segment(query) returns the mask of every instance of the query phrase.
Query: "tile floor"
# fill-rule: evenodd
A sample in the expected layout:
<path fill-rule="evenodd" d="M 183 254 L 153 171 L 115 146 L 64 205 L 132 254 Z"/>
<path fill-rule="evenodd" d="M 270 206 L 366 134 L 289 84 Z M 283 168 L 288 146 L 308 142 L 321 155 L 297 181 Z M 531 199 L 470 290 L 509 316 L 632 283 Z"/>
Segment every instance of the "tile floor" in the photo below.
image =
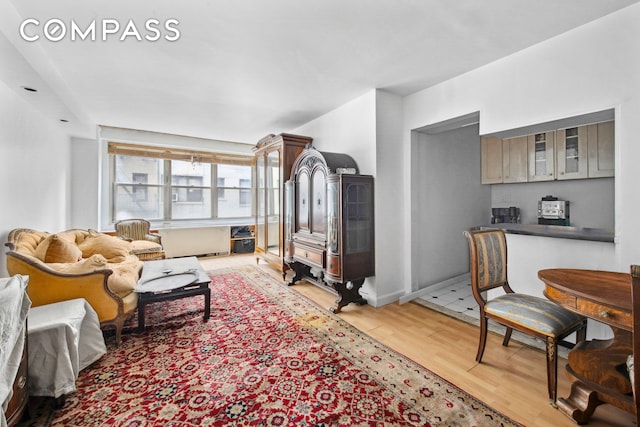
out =
<path fill-rule="evenodd" d="M 471 285 L 467 280 L 444 287 L 441 287 L 430 291 L 425 295 L 420 298 L 431 303 L 445 308 L 461 315 L 471 317 L 475 319 L 479 319 L 479 314 L 478 305 L 474 298 L 472 292 Z"/>

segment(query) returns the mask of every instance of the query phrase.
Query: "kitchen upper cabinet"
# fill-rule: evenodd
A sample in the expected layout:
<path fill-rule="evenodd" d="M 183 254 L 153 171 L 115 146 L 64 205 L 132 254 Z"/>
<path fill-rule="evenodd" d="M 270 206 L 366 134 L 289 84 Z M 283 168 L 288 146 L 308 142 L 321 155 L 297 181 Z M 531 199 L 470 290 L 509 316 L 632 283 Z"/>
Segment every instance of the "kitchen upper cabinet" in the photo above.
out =
<path fill-rule="evenodd" d="M 614 151 L 614 121 L 606 122 L 589 125 L 587 128 L 588 148 L 588 178 L 610 177 L 614 176 L 615 170 Z"/>
<path fill-rule="evenodd" d="M 587 126 L 574 127 L 563 129 L 556 131 L 557 141 L 556 151 L 557 163 L 557 170 L 556 179 L 560 180 L 588 178 L 588 168 L 587 146 L 588 142 L 587 133 Z"/>
<path fill-rule="evenodd" d="M 511 183 L 610 177 L 615 175 L 614 142 L 614 121 L 598 123 L 543 132 L 525 136 L 501 139 L 493 136 L 482 136 L 481 141 L 482 184 Z"/>
<path fill-rule="evenodd" d="M 503 165 L 502 154 L 503 156 L 502 139 L 495 137 L 481 137 L 481 160 L 482 180 L 482 184 L 487 184 L 502 183 Z"/>
<path fill-rule="evenodd" d="M 555 131 L 532 134 L 527 137 L 528 161 L 529 174 L 528 181 L 530 182 L 555 180 Z"/>
<path fill-rule="evenodd" d="M 528 178 L 527 151 L 527 136 L 512 138 L 502 140 L 502 146 L 503 178 L 503 183 L 510 183 L 527 182 Z"/>

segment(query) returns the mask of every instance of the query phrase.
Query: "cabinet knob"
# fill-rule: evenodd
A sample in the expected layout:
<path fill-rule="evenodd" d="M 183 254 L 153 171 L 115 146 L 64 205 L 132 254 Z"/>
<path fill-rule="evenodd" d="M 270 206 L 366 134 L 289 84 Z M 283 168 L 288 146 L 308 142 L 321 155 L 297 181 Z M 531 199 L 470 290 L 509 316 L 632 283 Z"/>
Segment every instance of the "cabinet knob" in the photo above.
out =
<path fill-rule="evenodd" d="M 610 317 L 610 313 L 609 312 L 605 310 L 601 310 L 599 313 L 599 316 L 603 318 L 608 318 Z"/>
<path fill-rule="evenodd" d="M 17 383 L 18 388 L 20 389 L 24 388 L 27 382 L 27 377 L 23 375 L 23 376 L 20 377 Z"/>
<path fill-rule="evenodd" d="M 308 258 L 308 252 L 305 251 L 304 254 L 305 258 Z"/>

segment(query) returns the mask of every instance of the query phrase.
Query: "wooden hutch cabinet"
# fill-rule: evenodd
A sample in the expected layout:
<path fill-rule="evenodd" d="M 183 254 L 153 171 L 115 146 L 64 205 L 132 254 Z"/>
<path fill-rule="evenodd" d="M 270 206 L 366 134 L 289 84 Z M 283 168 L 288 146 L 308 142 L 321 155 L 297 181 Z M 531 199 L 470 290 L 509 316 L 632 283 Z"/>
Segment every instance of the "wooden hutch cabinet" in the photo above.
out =
<path fill-rule="evenodd" d="M 275 268 L 282 272 L 284 280 L 288 267 L 284 260 L 283 244 L 284 234 L 283 208 L 284 198 L 283 192 L 284 184 L 289 178 L 294 161 L 307 145 L 311 144 L 312 138 L 304 136 L 283 133 L 278 135 L 270 134 L 260 140 L 254 148 L 256 167 L 256 186 L 257 190 L 256 205 L 255 252 L 257 261 L 262 259 Z"/>
<path fill-rule="evenodd" d="M 349 155 L 320 152 L 310 147 L 303 151 L 294 164 L 290 180 L 285 183 L 285 260 L 296 273 L 289 284 L 305 278 L 319 285 L 327 287 L 339 295 L 336 304 L 331 310 L 336 313 L 349 303 L 365 304 L 366 300 L 358 293 L 366 277 L 374 275 L 374 199 L 373 177 L 366 175 L 359 175 L 356 163 Z"/>

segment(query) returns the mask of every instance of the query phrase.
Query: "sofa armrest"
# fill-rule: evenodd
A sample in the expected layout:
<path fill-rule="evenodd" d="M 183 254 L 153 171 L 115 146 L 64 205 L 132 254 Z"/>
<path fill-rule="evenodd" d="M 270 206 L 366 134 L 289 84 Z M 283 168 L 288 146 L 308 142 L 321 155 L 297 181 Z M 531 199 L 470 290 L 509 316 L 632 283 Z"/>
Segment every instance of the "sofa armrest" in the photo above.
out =
<path fill-rule="evenodd" d="M 38 306 L 78 298 L 85 298 L 96 312 L 101 322 L 110 321 L 115 318 L 123 312 L 123 305 L 122 298 L 108 288 L 107 283 L 109 277 L 114 271 L 110 269 L 102 269 L 88 273 L 76 274 L 60 273 L 33 257 L 24 255 L 13 250 L 6 253 L 7 269 L 10 275 L 20 274 L 29 276 L 29 284 L 27 288 L 27 293 L 32 302 L 32 306 Z"/>
<path fill-rule="evenodd" d="M 161 236 L 158 234 L 150 233 L 148 233 L 145 235 L 145 239 L 159 244 L 162 245 L 161 240 Z"/>

